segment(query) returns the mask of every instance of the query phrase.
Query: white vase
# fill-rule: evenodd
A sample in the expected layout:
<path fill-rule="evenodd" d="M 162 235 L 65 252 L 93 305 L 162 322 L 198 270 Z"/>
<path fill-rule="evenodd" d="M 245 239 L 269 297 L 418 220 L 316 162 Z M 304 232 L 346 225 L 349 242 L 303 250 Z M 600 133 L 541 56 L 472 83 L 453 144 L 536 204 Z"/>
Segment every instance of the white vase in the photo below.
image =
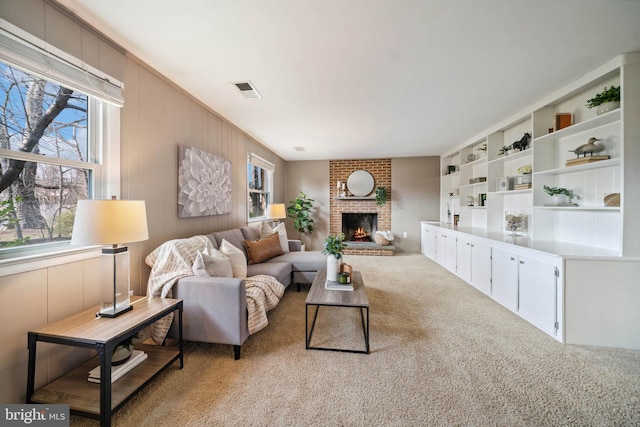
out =
<path fill-rule="evenodd" d="M 612 101 L 610 102 L 606 102 L 598 106 L 596 112 L 597 115 L 601 115 L 605 113 L 616 109 L 620 107 L 620 102 L 616 101 Z"/>
<path fill-rule="evenodd" d="M 338 281 L 338 274 L 340 266 L 341 260 L 332 255 L 327 256 L 327 280 L 332 281 Z"/>
<path fill-rule="evenodd" d="M 532 175 L 527 173 L 526 173 L 522 175 L 522 180 L 523 184 L 531 184 L 532 180 Z"/>
<path fill-rule="evenodd" d="M 553 202 L 555 204 L 560 205 L 566 203 L 566 196 L 563 194 L 560 194 L 552 196 Z"/>

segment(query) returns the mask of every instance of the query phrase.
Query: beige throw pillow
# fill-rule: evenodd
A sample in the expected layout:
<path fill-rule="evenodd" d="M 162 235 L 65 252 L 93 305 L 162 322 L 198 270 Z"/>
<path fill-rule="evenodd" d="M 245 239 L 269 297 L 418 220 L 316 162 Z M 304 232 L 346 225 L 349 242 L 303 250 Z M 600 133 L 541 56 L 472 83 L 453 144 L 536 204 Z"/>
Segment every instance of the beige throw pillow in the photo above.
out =
<path fill-rule="evenodd" d="M 281 249 L 278 233 L 273 233 L 272 235 L 263 239 L 259 239 L 255 241 L 250 241 L 246 240 L 243 242 L 246 248 L 249 259 L 248 264 L 257 264 L 279 255 L 283 254 L 282 247 Z"/>
<path fill-rule="evenodd" d="M 279 238 L 279 242 L 283 252 L 290 252 L 289 248 L 287 232 L 286 233 L 285 223 L 283 222 L 279 224 L 274 229 L 266 222 L 262 222 L 262 226 L 260 232 L 260 237 L 265 238 L 270 236 L 277 231 Z"/>
<path fill-rule="evenodd" d="M 247 261 L 244 252 L 240 249 L 236 247 L 225 239 L 223 239 L 220 245 L 219 249 L 224 255 L 228 256 L 231 262 L 233 277 L 236 278 L 245 279 L 247 276 Z"/>
<path fill-rule="evenodd" d="M 225 277 L 233 277 L 232 265 L 229 257 L 214 249 L 210 249 L 213 254 L 208 254 L 207 251 L 203 252 L 199 251 L 192 267 L 193 273 L 198 276 Z"/>

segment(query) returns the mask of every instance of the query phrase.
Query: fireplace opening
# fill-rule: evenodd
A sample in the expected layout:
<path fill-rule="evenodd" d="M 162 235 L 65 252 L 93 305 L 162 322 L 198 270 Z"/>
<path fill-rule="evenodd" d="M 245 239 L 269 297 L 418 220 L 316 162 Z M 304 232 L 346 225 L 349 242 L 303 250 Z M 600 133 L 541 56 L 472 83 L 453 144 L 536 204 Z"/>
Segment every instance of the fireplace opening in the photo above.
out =
<path fill-rule="evenodd" d="M 342 213 L 342 231 L 345 235 L 345 241 L 364 242 L 369 242 L 373 241 L 373 237 L 377 229 L 378 213 Z"/>

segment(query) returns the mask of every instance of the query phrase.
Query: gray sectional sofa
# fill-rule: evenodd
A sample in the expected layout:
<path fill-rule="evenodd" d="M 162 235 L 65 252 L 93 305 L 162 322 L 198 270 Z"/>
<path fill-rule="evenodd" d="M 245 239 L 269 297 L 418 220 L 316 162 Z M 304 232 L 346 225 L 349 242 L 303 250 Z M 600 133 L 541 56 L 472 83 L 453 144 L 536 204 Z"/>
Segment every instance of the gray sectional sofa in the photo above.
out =
<path fill-rule="evenodd" d="M 249 335 L 247 323 L 247 305 L 245 280 L 236 278 L 195 276 L 180 278 L 173 287 L 173 297 L 183 300 L 184 307 L 183 318 L 183 336 L 184 340 L 233 345 L 235 360 L 239 359 L 242 345 Z M 310 251 L 302 252 L 300 240 L 288 240 L 290 251 L 260 263 L 247 265 L 247 277 L 266 274 L 274 277 L 286 287 L 294 282 L 300 291 L 300 285 L 311 283 L 317 271 L 326 268 L 326 258 L 320 252 Z M 216 250 L 224 239 L 246 253 L 243 240 L 257 240 L 260 236 L 260 229 L 248 226 L 240 228 L 211 233 L 208 237 Z M 175 322 L 168 336 L 177 337 Z"/>

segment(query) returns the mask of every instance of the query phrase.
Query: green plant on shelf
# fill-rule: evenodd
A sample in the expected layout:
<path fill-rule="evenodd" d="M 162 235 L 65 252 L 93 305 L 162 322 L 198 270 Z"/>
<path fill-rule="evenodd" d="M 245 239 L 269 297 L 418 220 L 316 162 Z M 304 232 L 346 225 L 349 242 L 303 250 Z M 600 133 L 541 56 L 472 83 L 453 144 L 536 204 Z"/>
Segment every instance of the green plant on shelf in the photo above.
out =
<path fill-rule="evenodd" d="M 620 102 L 620 86 L 612 86 L 608 88 L 605 86 L 604 90 L 596 95 L 592 98 L 588 99 L 586 105 L 589 108 L 593 108 L 598 106 L 607 102 Z"/>
<path fill-rule="evenodd" d="M 509 152 L 508 151 L 512 149 L 512 147 L 511 145 L 505 146 L 507 145 L 503 146 L 498 150 L 498 155 L 505 155 Z"/>
<path fill-rule="evenodd" d="M 551 187 L 544 185 L 543 188 L 546 193 L 551 196 L 562 195 L 564 195 L 570 198 L 574 197 L 573 191 L 562 187 Z"/>
<path fill-rule="evenodd" d="M 531 165 L 525 165 L 520 167 L 517 169 L 518 174 L 530 174 L 532 173 L 532 169 Z"/>

